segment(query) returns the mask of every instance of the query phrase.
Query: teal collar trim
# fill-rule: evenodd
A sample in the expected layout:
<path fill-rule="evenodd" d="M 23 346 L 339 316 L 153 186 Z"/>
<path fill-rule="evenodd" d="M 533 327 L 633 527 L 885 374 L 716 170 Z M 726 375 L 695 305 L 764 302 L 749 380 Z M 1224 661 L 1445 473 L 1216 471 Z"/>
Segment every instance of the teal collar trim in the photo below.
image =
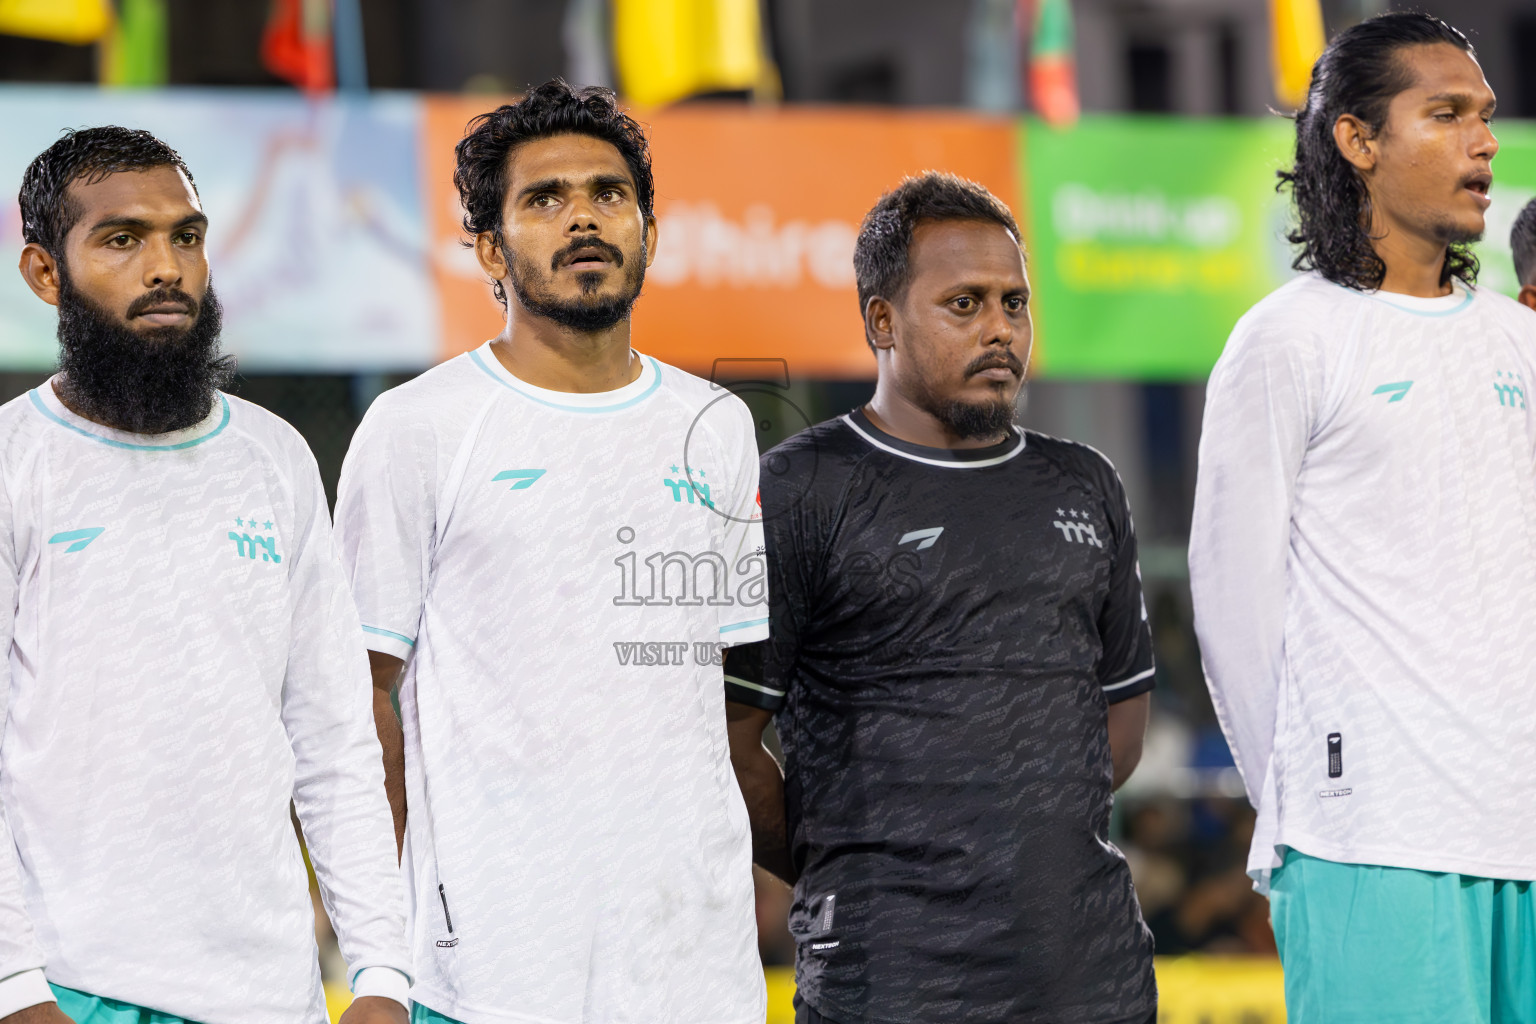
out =
<path fill-rule="evenodd" d="M 1451 316 L 1461 312 L 1472 303 L 1475 293 L 1471 288 L 1457 284 L 1452 286 L 1464 291 L 1464 296 L 1460 302 L 1444 308 L 1422 308 L 1418 303 L 1439 305 L 1443 299 L 1415 299 L 1410 296 L 1398 296 L 1396 301 L 1382 297 L 1382 292 L 1369 293 L 1371 298 L 1394 309 L 1417 316 L 1436 318 Z"/>
<path fill-rule="evenodd" d="M 518 386 L 507 372 L 498 373 L 489 366 L 481 356 L 480 349 L 468 351 L 469 358 L 491 379 L 511 391 L 538 404 L 561 411 L 579 413 L 611 413 L 631 407 L 650 397 L 660 386 L 662 378 L 660 364 L 653 357 L 641 356 L 653 378 L 649 384 L 639 393 L 608 405 L 583 405 L 562 403 L 543 398 L 535 391 L 548 395 L 557 393 L 527 385 Z M 620 393 L 639 383 L 638 379 L 615 393 Z"/>
<path fill-rule="evenodd" d="M 208 433 L 193 439 L 178 443 L 163 445 L 129 443 L 102 436 L 67 421 L 48 408 L 36 389 L 32 389 L 28 394 L 32 404 L 45 417 L 58 425 L 90 439 L 114 448 L 141 451 L 173 451 L 191 448 L 211 439 L 221 433 L 229 423 L 231 415 L 230 407 L 226 397 L 221 392 L 218 396 L 222 406 L 222 416 L 218 424 Z"/>

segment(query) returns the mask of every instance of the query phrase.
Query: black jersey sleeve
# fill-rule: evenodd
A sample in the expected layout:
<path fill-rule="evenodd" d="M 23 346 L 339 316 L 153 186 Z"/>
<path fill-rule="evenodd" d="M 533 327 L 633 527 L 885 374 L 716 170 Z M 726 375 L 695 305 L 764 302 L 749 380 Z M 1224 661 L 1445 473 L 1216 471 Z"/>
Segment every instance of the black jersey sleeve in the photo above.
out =
<path fill-rule="evenodd" d="M 826 458 L 818 458 L 815 429 L 793 438 L 765 454 L 761 460 L 760 483 L 769 585 L 769 639 L 731 649 L 724 668 L 726 699 L 775 712 L 784 704 L 800 650 L 800 646 L 815 594 L 824 540 L 823 503 L 817 493 L 819 469 L 828 470 Z"/>
<path fill-rule="evenodd" d="M 1104 467 L 1105 511 L 1114 536 L 1109 590 L 1100 614 L 1098 625 L 1103 647 L 1099 678 L 1107 701 L 1112 704 L 1149 691 L 1154 688 L 1154 667 L 1152 643 L 1139 570 L 1137 543 L 1130 508 L 1119 476 L 1106 460 Z"/>

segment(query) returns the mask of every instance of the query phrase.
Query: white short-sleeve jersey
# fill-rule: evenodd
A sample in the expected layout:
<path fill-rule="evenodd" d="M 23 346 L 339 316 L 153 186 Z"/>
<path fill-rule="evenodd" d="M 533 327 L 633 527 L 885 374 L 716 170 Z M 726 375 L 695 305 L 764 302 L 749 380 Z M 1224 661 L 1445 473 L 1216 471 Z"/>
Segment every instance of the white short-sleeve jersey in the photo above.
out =
<path fill-rule="evenodd" d="M 1536 313 L 1498 294 L 1457 284 L 1443 299 L 1354 291 L 1307 274 L 1263 300 L 1238 323 L 1209 382 L 1189 558 L 1198 634 L 1216 708 L 1259 816 L 1248 868 L 1262 886 L 1285 846 L 1325 859 L 1521 880 L 1536 878 L 1536 621 Z"/>
<path fill-rule="evenodd" d="M 487 344 L 379 397 L 361 424 L 343 467 L 336 522 L 369 648 L 408 660 L 400 698 L 406 743 L 410 928 L 418 977 L 413 998 L 467 1024 L 486 1022 L 704 1024 L 761 1022 L 766 996 L 757 954 L 748 821 L 727 755 L 720 647 L 767 637 L 767 612 L 754 425 L 743 403 L 728 391 L 643 356 L 639 378 L 617 391 L 574 395 L 533 387 L 507 372 Z"/>
<path fill-rule="evenodd" d="M 355 643 L 358 621 L 338 558 L 316 465 L 301 437 L 282 420 L 249 403 L 221 395 L 204 423 L 169 434 L 142 436 L 101 427 L 65 409 L 48 382 L 0 409 L 0 617 L 7 678 L 0 680 L 0 977 L 10 982 L 41 966 L 50 982 L 209 1024 L 319 1024 L 326 1020 L 307 876 L 288 808 L 294 804 L 351 973 L 376 965 L 409 973 L 404 920 L 365 657 Z"/>

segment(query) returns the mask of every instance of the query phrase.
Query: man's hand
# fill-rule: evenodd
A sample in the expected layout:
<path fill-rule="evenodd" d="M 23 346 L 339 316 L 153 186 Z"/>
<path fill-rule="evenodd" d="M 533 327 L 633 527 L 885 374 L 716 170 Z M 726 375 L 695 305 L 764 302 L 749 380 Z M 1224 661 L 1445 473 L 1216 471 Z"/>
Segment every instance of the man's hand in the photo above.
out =
<path fill-rule="evenodd" d="M 364 996 L 355 999 L 341 1016 L 339 1024 L 409 1024 L 409 1016 L 405 1007 L 394 999 L 381 996 Z M 0 1024 L 10 1024 L 12 1018 L 5 1018 Z"/>
<path fill-rule="evenodd" d="M 73 1020 L 61 1011 L 56 1002 L 49 1001 L 34 1005 L 0 1018 L 0 1024 L 76 1024 Z M 383 1018 L 378 1018 L 382 1024 Z"/>

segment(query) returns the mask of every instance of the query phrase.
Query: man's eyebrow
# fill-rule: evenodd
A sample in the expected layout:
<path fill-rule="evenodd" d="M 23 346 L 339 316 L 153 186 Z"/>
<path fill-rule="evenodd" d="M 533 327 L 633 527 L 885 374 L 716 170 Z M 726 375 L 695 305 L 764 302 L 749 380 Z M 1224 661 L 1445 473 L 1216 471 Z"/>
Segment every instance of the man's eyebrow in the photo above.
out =
<path fill-rule="evenodd" d="M 569 190 L 580 188 L 619 187 L 634 188 L 630 179 L 622 175 L 602 173 L 591 176 L 579 183 L 567 178 L 552 177 L 536 180 L 520 190 L 517 196 L 521 199 L 541 192 Z"/>
<path fill-rule="evenodd" d="M 1470 107 L 1475 105 L 1476 99 L 1472 94 L 1459 92 L 1443 92 L 1428 97 L 1424 102 L 1431 103 L 1448 102 L 1460 107 Z M 1496 100 L 1491 100 L 1483 107 L 1490 110 L 1496 107 Z"/>
<path fill-rule="evenodd" d="M 130 229 L 146 232 L 155 231 L 155 225 L 141 218 L 122 216 L 105 218 L 89 228 L 88 235 L 107 229 Z M 194 213 L 180 219 L 172 226 L 171 231 L 192 226 L 207 226 L 208 220 L 203 213 Z"/>

